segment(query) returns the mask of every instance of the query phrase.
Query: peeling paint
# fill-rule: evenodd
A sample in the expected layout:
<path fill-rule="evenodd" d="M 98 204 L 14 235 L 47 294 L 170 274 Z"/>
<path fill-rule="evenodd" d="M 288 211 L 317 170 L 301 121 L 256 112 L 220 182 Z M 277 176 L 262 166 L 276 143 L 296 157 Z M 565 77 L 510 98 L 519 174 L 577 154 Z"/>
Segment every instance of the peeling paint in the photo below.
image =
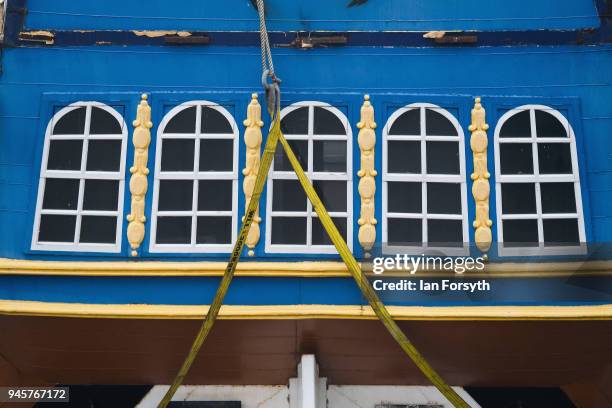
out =
<path fill-rule="evenodd" d="M 446 31 L 432 31 L 425 33 L 422 38 L 436 39 L 444 37 L 444 36 L 446 33 Z"/>
<path fill-rule="evenodd" d="M 155 30 L 147 31 L 149 30 L 144 31 L 132 30 L 133 33 L 138 36 L 145 36 L 150 38 L 154 38 L 166 36 L 171 35 L 177 35 L 180 37 L 186 37 L 191 36 L 191 33 L 186 31 L 166 30 Z"/>
<path fill-rule="evenodd" d="M 43 42 L 47 45 L 54 45 L 54 35 L 52 32 L 43 30 L 37 30 L 35 31 L 25 31 L 20 33 L 19 36 L 20 40 L 28 40 L 38 42 Z"/>
<path fill-rule="evenodd" d="M 29 31 L 21 32 L 22 35 L 35 36 L 47 36 L 53 38 L 54 36 L 54 34 L 52 32 L 43 30 L 38 30 L 36 31 Z"/>

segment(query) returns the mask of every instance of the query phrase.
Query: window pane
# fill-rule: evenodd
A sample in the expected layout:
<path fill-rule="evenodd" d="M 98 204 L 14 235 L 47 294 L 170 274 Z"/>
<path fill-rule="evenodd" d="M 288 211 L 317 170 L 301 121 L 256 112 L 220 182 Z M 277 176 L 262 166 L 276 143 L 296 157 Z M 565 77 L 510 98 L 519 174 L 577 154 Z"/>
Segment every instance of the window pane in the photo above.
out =
<path fill-rule="evenodd" d="M 159 194 L 158 211 L 188 211 L 192 210 L 193 181 L 189 180 L 160 180 L 159 185 Z"/>
<path fill-rule="evenodd" d="M 294 154 L 297 158 L 303 169 L 306 171 L 308 170 L 308 142 L 305 140 L 287 140 Z M 274 170 L 279 171 L 293 171 L 292 167 L 287 157 L 283 148 L 279 143 L 275 152 L 274 159 Z"/>
<path fill-rule="evenodd" d="M 302 107 L 294 110 L 285 115 L 284 116 L 281 121 L 281 129 L 284 135 L 304 135 L 308 134 L 308 107 Z"/>
<path fill-rule="evenodd" d="M 503 240 L 505 244 L 511 244 L 509 246 L 537 246 L 538 240 L 538 233 L 537 220 L 533 219 L 528 220 L 503 220 Z"/>
<path fill-rule="evenodd" d="M 119 182 L 118 180 L 85 180 L 85 186 L 83 202 L 83 210 L 103 210 L 116 211 L 118 208 Z"/>
<path fill-rule="evenodd" d="M 316 135 L 342 135 L 346 134 L 346 130 L 340 118 L 333 113 L 329 110 L 325 108 L 319 107 L 314 107 L 314 129 L 313 133 Z"/>
<path fill-rule="evenodd" d="M 346 161 L 347 151 L 347 143 L 343 141 L 321 141 L 315 140 L 313 143 L 313 170 L 316 172 L 342 172 L 346 173 L 347 169 Z"/>
<path fill-rule="evenodd" d="M 572 166 L 570 150 L 570 143 L 540 143 L 538 146 L 538 153 L 540 173 L 543 174 L 572 174 Z"/>
<path fill-rule="evenodd" d="M 530 114 L 529 110 L 525 110 L 515 114 L 505 121 L 500 130 L 499 137 L 511 137 L 515 138 L 520 137 L 531 137 L 530 118 Z"/>
<path fill-rule="evenodd" d="M 90 130 L 90 134 L 122 134 L 122 125 L 112 114 L 105 110 L 97 107 L 92 107 L 91 118 Z"/>
<path fill-rule="evenodd" d="M 536 128 L 537 133 L 537 137 L 568 137 L 567 131 L 559 120 L 551 114 L 545 111 L 541 110 L 535 110 Z"/>
<path fill-rule="evenodd" d="M 459 142 L 427 142 L 426 150 L 427 160 L 427 172 L 430 174 L 460 174 L 459 149 Z"/>
<path fill-rule="evenodd" d="M 80 243 L 107 243 L 114 244 L 116 241 L 116 227 L 117 219 L 116 217 L 94 216 L 83 216 L 81 222 Z"/>
<path fill-rule="evenodd" d="M 389 141 L 387 146 L 388 168 L 388 173 L 421 173 L 421 142 L 417 141 Z"/>
<path fill-rule="evenodd" d="M 162 144 L 161 171 L 194 171 L 194 145 L 195 141 L 190 139 L 163 139 Z"/>
<path fill-rule="evenodd" d="M 71 243 L 74 241 L 74 237 L 76 221 L 76 216 L 68 215 L 57 215 L 43 214 L 40 219 L 40 223 L 38 241 L 41 242 L 67 242 Z"/>
<path fill-rule="evenodd" d="M 156 240 L 158 244 L 189 244 L 191 241 L 191 217 L 157 217 L 157 223 Z"/>
<path fill-rule="evenodd" d="M 307 198 L 298 180 L 273 180 L 273 196 L 272 209 L 275 211 L 306 211 L 307 207 Z"/>
<path fill-rule="evenodd" d="M 388 195 L 387 204 L 388 208 L 388 212 L 415 213 L 422 213 L 422 184 L 415 182 L 387 182 Z"/>
<path fill-rule="evenodd" d="M 82 148 L 83 140 L 51 140 L 49 148 L 47 170 L 80 170 L 82 154 Z"/>
<path fill-rule="evenodd" d="M 544 219 L 543 222 L 545 244 L 550 245 L 575 245 L 579 244 L 579 240 L 578 223 L 577 219 Z"/>
<path fill-rule="evenodd" d="M 543 213 L 576 213 L 576 203 L 574 185 L 573 183 L 540 183 L 542 202 L 542 209 Z"/>
<path fill-rule="evenodd" d="M 463 246 L 463 241 L 462 220 L 444 220 L 430 219 L 427 221 L 428 227 L 428 243 L 438 246 L 460 247 Z"/>
<path fill-rule="evenodd" d="M 232 211 L 232 180 L 199 180 L 198 197 L 198 210 L 203 211 Z"/>
<path fill-rule="evenodd" d="M 200 139 L 200 147 L 199 170 L 202 171 L 233 171 L 233 147 L 234 141 L 230 140 Z"/>
<path fill-rule="evenodd" d="M 347 208 L 347 183 L 344 181 L 320 180 L 314 180 L 313 186 L 326 208 L 330 212 L 344 212 Z"/>
<path fill-rule="evenodd" d="M 433 109 L 427 108 L 426 111 L 426 134 L 433 136 L 458 136 L 457 131 L 451 121 L 439 112 Z"/>
<path fill-rule="evenodd" d="M 422 244 L 422 219 L 403 219 L 389 218 L 387 227 L 388 235 L 388 245 L 409 245 Z"/>
<path fill-rule="evenodd" d="M 271 240 L 272 244 L 283 244 L 306 245 L 306 237 L 307 219 L 304 217 L 272 217 L 272 233 Z"/>
<path fill-rule="evenodd" d="M 193 107 L 188 107 L 182 110 L 173 116 L 166 125 L 163 133 L 195 133 L 196 115 L 196 106 L 191 106 Z"/>
<path fill-rule="evenodd" d="M 420 136 L 420 108 L 414 108 L 407 111 L 402 114 L 392 123 L 388 133 L 390 135 Z"/>
<path fill-rule="evenodd" d="M 231 217 L 220 217 L 200 216 L 197 220 L 197 225 L 196 242 L 199 244 L 230 244 L 231 242 L 232 222 Z"/>
<path fill-rule="evenodd" d="M 227 118 L 223 114 L 217 110 L 210 107 L 202 106 L 202 115 L 201 132 L 204 133 L 231 134 L 233 134 L 233 130 L 231 125 Z"/>
<path fill-rule="evenodd" d="M 456 183 L 427 183 L 427 212 L 430 214 L 461 214 L 461 201 L 460 184 Z"/>
<path fill-rule="evenodd" d="M 86 169 L 89 171 L 119 171 L 120 165 L 122 140 L 89 140 L 88 145 L 87 160 Z"/>
<path fill-rule="evenodd" d="M 532 145 L 519 143 L 517 144 L 511 144 L 503 143 L 499 145 L 500 149 L 500 160 L 501 174 L 533 174 L 533 166 Z"/>
<path fill-rule="evenodd" d="M 75 109 L 74 109 L 60 117 L 56 122 L 53 129 L 53 134 L 59 135 L 57 134 L 65 135 L 84 134 L 84 130 L 86 113 L 86 107 L 80 107 Z"/>
<path fill-rule="evenodd" d="M 333 245 L 333 244 L 323 226 L 318 217 L 313 217 L 312 222 L 312 244 L 315 245 Z M 342 218 L 336 217 L 331 219 L 332 220 L 342 236 L 346 241 L 347 237 L 347 218 Z"/>
<path fill-rule="evenodd" d="M 44 195 L 42 209 L 76 209 L 78 200 L 79 188 L 80 181 L 77 179 L 56 179 L 50 178 L 45 180 Z"/>
<path fill-rule="evenodd" d="M 537 212 L 536 208 L 535 183 L 501 183 L 502 193 L 502 208 L 503 214 L 534 214 Z"/>

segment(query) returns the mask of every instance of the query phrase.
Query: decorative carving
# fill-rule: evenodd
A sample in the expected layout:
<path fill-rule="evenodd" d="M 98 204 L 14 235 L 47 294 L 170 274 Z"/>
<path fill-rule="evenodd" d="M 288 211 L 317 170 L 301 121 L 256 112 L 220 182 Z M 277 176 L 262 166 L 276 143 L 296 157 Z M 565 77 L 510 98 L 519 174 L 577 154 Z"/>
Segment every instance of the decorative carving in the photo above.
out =
<path fill-rule="evenodd" d="M 260 155 L 262 140 L 262 135 L 261 128 L 264 124 L 261 118 L 261 107 L 258 101 L 258 95 L 253 92 L 251 101 L 248 106 L 247 111 L 247 118 L 243 123 L 246 127 L 244 136 L 244 140 L 246 147 L 246 165 L 242 172 L 244 176 L 243 185 L 243 189 L 245 196 L 245 208 L 247 208 L 251 199 L 260 165 Z M 249 256 L 254 256 L 254 249 L 260 238 L 260 225 L 261 219 L 259 215 L 259 209 L 257 209 L 249 232 L 246 241 Z"/>
<path fill-rule="evenodd" d="M 489 217 L 490 182 L 489 183 L 490 174 L 487 168 L 487 150 L 488 142 L 486 130 L 490 127 L 486 123 L 486 113 L 481 104 L 481 97 L 475 98 L 475 105 L 471 112 L 471 125 L 468 127 L 471 134 L 470 144 L 473 155 L 474 172 L 470 175 L 473 181 L 472 192 L 475 202 L 475 219 L 473 223 L 475 230 L 475 241 L 477 246 L 481 251 L 486 253 L 490 248 L 492 240 L 492 233 L 491 231 L 492 221 Z"/>
<path fill-rule="evenodd" d="M 364 102 L 361 108 L 361 116 L 357 126 L 360 129 L 358 135 L 358 142 L 361 154 L 360 159 L 361 167 L 357 174 L 360 178 L 358 189 L 361 200 L 360 217 L 358 220 L 359 230 L 358 237 L 360 244 L 364 249 L 366 258 L 370 256 L 369 252 L 373 247 L 376 237 L 376 227 L 377 221 L 375 217 L 375 203 L 374 201 L 376 188 L 375 181 L 375 177 L 378 173 L 375 169 L 375 152 L 376 136 L 374 130 L 377 126 L 374 120 L 374 109 L 370 101 L 369 95 L 364 95 Z"/>
<path fill-rule="evenodd" d="M 127 237 L 132 249 L 131 256 L 138 256 L 137 251 L 145 237 L 145 224 L 146 220 L 145 211 L 145 197 L 148 187 L 147 175 L 150 173 L 147 167 L 148 157 L 148 150 L 151 139 L 150 129 L 152 128 L 151 115 L 151 109 L 147 101 L 147 95 L 143 94 L 137 109 L 137 116 L 133 123 L 134 130 L 132 140 L 134 147 L 134 160 L 133 165 L 130 169 L 131 176 L 129 184 L 131 196 L 131 212 L 127 217 L 129 224 L 127 230 Z"/>

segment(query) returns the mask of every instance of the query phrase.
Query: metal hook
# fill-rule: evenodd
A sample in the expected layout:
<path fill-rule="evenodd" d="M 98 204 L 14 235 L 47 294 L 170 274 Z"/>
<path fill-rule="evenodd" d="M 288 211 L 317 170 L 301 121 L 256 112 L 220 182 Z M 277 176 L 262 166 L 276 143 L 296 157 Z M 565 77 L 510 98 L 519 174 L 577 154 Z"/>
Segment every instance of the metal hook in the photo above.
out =
<path fill-rule="evenodd" d="M 262 86 L 265 91 L 265 96 L 267 108 L 269 113 L 272 118 L 273 122 L 276 118 L 276 114 L 280 106 L 280 86 L 281 80 L 273 74 L 271 74 L 269 69 L 265 69 L 262 74 Z M 271 78 L 272 82 L 268 82 L 267 77 Z"/>

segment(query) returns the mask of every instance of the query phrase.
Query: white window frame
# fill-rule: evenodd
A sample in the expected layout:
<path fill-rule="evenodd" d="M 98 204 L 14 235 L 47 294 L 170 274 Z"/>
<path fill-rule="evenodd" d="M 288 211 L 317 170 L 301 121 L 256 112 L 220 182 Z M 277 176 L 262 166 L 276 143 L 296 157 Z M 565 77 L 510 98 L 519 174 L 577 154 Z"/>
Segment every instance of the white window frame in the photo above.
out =
<path fill-rule="evenodd" d="M 125 171 L 128 132 L 126 123 L 122 115 L 110 106 L 96 101 L 79 101 L 71 104 L 61 109 L 53 115 L 46 128 L 42 158 L 31 247 L 32 250 L 57 251 L 99 252 L 114 253 L 120 252 L 122 239 Z M 71 179 L 80 179 L 77 209 L 73 210 L 42 210 L 46 178 Z M 117 211 L 89 210 L 83 210 L 83 202 L 86 179 L 111 180 L 119 180 L 118 203 Z M 118 172 L 95 171 L 87 171 L 86 169 L 89 140 L 121 140 L 121 147 L 120 166 Z M 49 242 L 42 242 L 38 240 L 41 214 L 76 215 L 76 221 L 74 239 L 73 243 Z M 116 234 L 115 244 L 103 243 L 79 243 L 82 215 L 101 215 L 117 217 Z M 49 150 L 51 140 L 83 140 L 80 170 L 47 170 Z M 86 108 L 85 128 L 83 134 L 70 135 L 52 134 L 55 123 L 68 113 L 82 107 Z M 91 114 L 93 107 L 100 108 L 109 113 L 120 123 L 122 134 L 90 134 Z"/>
<path fill-rule="evenodd" d="M 151 234 L 149 251 L 153 253 L 217 253 L 230 252 L 237 236 L 238 202 L 238 182 L 239 148 L 238 127 L 232 114 L 225 108 L 217 103 L 204 100 L 193 100 L 181 104 L 171 109 L 163 118 L 158 127 L 157 136 L 154 175 L 154 184 L 151 220 Z M 198 211 L 198 189 L 199 183 L 194 183 L 191 210 L 181 211 L 158 211 L 160 180 L 232 180 L 232 203 L 231 210 L 225 211 Z M 194 139 L 194 171 L 167 172 L 161 173 L 162 139 Z M 199 171 L 200 143 L 201 139 L 210 139 L 215 140 L 228 139 L 233 140 L 233 165 L 231 171 Z M 191 244 L 160 244 L 156 243 L 157 223 L 158 216 L 191 216 Z M 231 216 L 231 242 L 227 244 L 197 244 L 197 221 L 198 215 L 219 216 Z M 216 110 L 227 119 L 232 129 L 232 134 L 201 133 L 201 118 L 202 106 Z M 196 105 L 196 114 L 195 133 L 175 134 L 164 132 L 166 125 L 177 114 L 183 110 Z"/>
<path fill-rule="evenodd" d="M 299 108 L 308 108 L 308 135 L 285 135 L 286 140 L 306 140 L 308 144 L 308 168 L 304 169 L 309 179 L 313 182 L 317 180 L 325 180 L 344 181 L 347 185 L 347 204 L 345 212 L 328 212 L 331 218 L 346 218 L 347 222 L 346 238 L 348 247 L 352 250 L 353 244 L 353 189 L 352 166 L 352 130 L 346 115 L 338 109 L 330 104 L 318 101 L 300 101 L 282 109 L 280 114 L 281 118 Z M 272 211 L 273 185 L 273 180 L 297 180 L 296 174 L 292 171 L 275 171 L 273 162 L 267 182 L 266 217 L 266 229 L 265 250 L 269 253 L 298 253 L 331 254 L 338 253 L 333 245 L 312 245 L 312 219 L 317 216 L 308 198 L 306 211 Z M 313 172 L 313 144 L 314 140 L 337 141 L 346 141 L 346 148 L 347 172 Z M 306 245 L 284 244 L 272 244 L 272 216 L 279 217 L 302 217 L 307 219 Z M 314 107 L 321 107 L 332 113 L 342 122 L 345 129 L 345 135 L 314 135 Z M 277 150 L 282 148 L 279 142 Z"/>
<path fill-rule="evenodd" d="M 398 109 L 389 117 L 383 129 L 382 160 L 383 171 L 382 180 L 382 240 L 384 253 L 394 253 L 404 251 L 430 253 L 442 253 L 446 255 L 465 255 L 469 253 L 469 248 L 466 244 L 469 240 L 466 170 L 465 165 L 465 141 L 463 129 L 455 116 L 445 109 L 437 105 L 429 103 L 413 103 Z M 421 145 L 421 174 L 392 173 L 388 173 L 388 141 L 418 141 Z M 449 141 L 458 142 L 459 156 L 459 174 L 427 174 L 426 147 L 428 141 Z M 428 214 L 427 209 L 427 186 L 428 182 L 460 184 L 461 214 Z M 388 182 L 417 182 L 421 184 L 421 213 L 388 213 Z M 427 245 L 428 219 L 443 220 L 462 220 L 463 243 L 461 247 L 447 247 Z M 422 239 L 423 245 L 388 245 L 388 218 L 409 218 L 422 220 Z M 425 108 L 433 109 L 450 121 L 457 131 L 457 136 L 445 136 L 427 135 Z M 406 112 L 414 109 L 419 109 L 420 127 L 420 134 L 411 136 L 405 135 L 389 135 L 390 128 L 399 117 Z"/>
<path fill-rule="evenodd" d="M 497 123 L 494 134 L 494 146 L 496 189 L 497 235 L 499 252 L 501 256 L 567 255 L 587 253 L 585 244 L 586 238 L 582 201 L 575 134 L 567 118 L 559 111 L 549 106 L 536 104 L 527 104 L 512 109 L 501 116 Z M 557 214 L 542 214 L 542 208 L 540 182 L 574 182 L 576 209 L 576 214 L 563 213 Z M 502 208 L 501 183 L 526 183 L 535 184 L 536 202 L 536 214 L 513 214 L 503 215 Z M 501 175 L 500 158 L 500 143 L 532 143 L 532 149 L 534 174 L 518 175 Z M 572 174 L 539 174 L 538 142 L 543 143 L 569 143 L 572 165 Z M 575 246 L 544 246 L 543 219 L 560 219 L 563 218 L 576 218 L 578 222 L 580 244 Z M 538 245 L 531 247 L 504 247 L 503 242 L 503 220 L 516 219 L 521 220 L 534 219 L 538 220 Z M 535 118 L 535 110 L 542 110 L 552 115 L 559 120 L 568 133 L 568 137 L 548 137 L 538 139 Z M 509 118 L 523 111 L 529 111 L 531 136 L 523 138 L 500 138 L 501 128 Z"/>

